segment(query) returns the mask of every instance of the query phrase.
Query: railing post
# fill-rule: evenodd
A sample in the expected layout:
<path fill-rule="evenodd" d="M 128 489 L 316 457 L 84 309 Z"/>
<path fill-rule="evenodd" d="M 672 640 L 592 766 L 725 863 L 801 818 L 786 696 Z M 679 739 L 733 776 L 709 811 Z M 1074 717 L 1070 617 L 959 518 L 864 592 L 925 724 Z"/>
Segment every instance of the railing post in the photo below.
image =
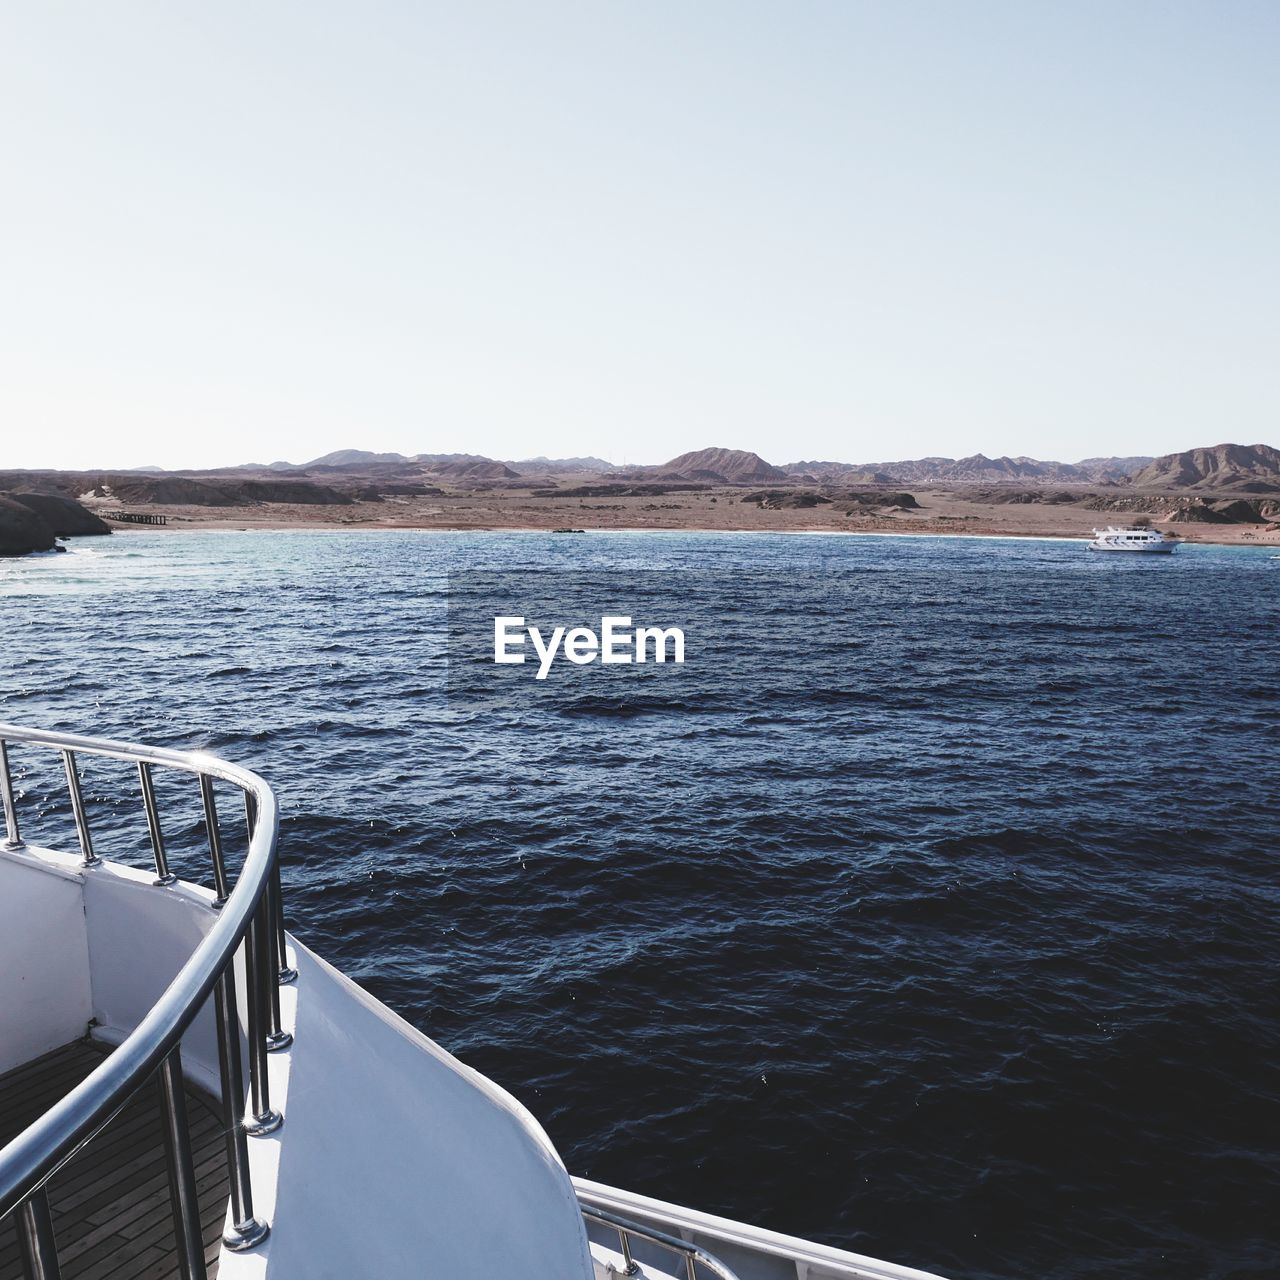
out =
<path fill-rule="evenodd" d="M 212 861 L 215 886 L 215 899 L 212 905 L 216 908 L 221 908 L 228 899 L 230 891 L 225 868 L 212 780 L 208 775 L 202 773 L 199 778 L 201 794 Z"/>
<path fill-rule="evenodd" d="M 169 1175 L 170 1200 L 173 1214 L 180 1272 L 183 1280 L 207 1280 L 202 1229 L 187 1114 L 179 1045 L 175 1046 L 160 1065 L 158 1078 L 162 1104 L 162 1123 Z"/>
<path fill-rule="evenodd" d="M 277 980 L 282 985 L 292 983 L 297 977 L 297 970 L 289 965 L 286 947 L 286 937 L 283 907 L 281 878 L 278 851 L 272 874 L 272 893 L 274 902 L 275 934 L 278 957 L 278 965 Z"/>
<path fill-rule="evenodd" d="M 0 740 L 0 799 L 3 803 L 6 831 L 6 837 L 1 847 L 8 849 L 16 849 L 24 846 L 20 835 L 8 756 L 7 742 Z"/>
<path fill-rule="evenodd" d="M 297 972 L 288 966 L 284 940 L 283 915 L 278 857 L 278 852 L 266 893 L 268 899 L 267 922 L 269 941 L 267 948 L 267 963 L 273 975 L 269 983 L 269 1019 L 266 1044 L 269 1052 L 281 1051 L 293 1043 L 293 1035 L 282 1027 L 279 984 L 296 980 Z M 247 790 L 244 794 L 247 833 L 251 842 L 256 828 L 256 810 L 252 796 Z"/>
<path fill-rule="evenodd" d="M 233 960 L 226 967 L 215 988 L 215 999 L 222 1101 L 229 1174 L 232 1225 L 223 1232 L 223 1245 L 234 1251 L 246 1250 L 261 1242 L 269 1233 L 269 1226 L 254 1217 L 247 1145 L 243 1120 L 245 1098 Z"/>
<path fill-rule="evenodd" d="M 266 972 L 266 982 L 268 997 L 268 1022 L 266 1045 L 268 1052 L 282 1051 L 292 1045 L 293 1035 L 282 1027 L 280 992 L 280 959 L 283 936 L 279 928 L 279 913 L 278 890 L 273 892 L 273 885 L 278 886 L 278 877 L 273 875 L 264 895 L 264 945 L 263 967 Z"/>
<path fill-rule="evenodd" d="M 17 1229 L 22 1256 L 24 1280 L 60 1280 L 61 1274 L 46 1187 L 41 1186 L 22 1203 Z"/>
<path fill-rule="evenodd" d="M 155 796 L 150 764 L 144 761 L 139 761 L 137 766 L 149 833 L 156 867 L 155 885 L 168 886 L 177 882 L 178 877 L 169 869 Z"/>
<path fill-rule="evenodd" d="M 74 752 L 69 749 L 62 749 L 62 755 L 82 856 L 82 866 L 89 867 L 97 865 L 100 861 L 93 849 L 76 765 Z"/>
<path fill-rule="evenodd" d="M 630 1233 L 619 1227 L 618 1232 L 625 1265 L 625 1275 L 634 1276 L 639 1272 L 639 1267 L 632 1256 L 630 1241 Z"/>
<path fill-rule="evenodd" d="M 282 1123 L 284 1117 L 270 1106 L 268 1071 L 268 1022 L 274 965 L 269 944 L 268 899 L 264 893 L 255 910 L 245 940 L 250 1076 L 250 1116 L 246 1117 L 243 1127 L 252 1136 L 262 1136 L 275 1131 Z"/>

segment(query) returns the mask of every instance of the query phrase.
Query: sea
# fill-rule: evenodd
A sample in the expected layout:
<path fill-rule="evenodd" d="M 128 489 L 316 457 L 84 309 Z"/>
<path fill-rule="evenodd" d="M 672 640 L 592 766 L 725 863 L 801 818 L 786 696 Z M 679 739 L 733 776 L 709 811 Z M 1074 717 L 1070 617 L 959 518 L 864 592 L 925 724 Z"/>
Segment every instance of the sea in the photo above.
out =
<path fill-rule="evenodd" d="M 964 1280 L 1280 1276 L 1280 561 L 1274 549 L 1185 545 L 1173 557 L 1099 555 L 1066 540 L 685 533 L 226 532 L 139 532 L 72 542 L 70 553 L 0 562 L 0 721 L 213 751 L 261 771 L 281 798 L 283 882 L 290 931 L 443 1046 L 511 1091 L 540 1119 L 572 1173 Z M 684 663 L 622 664 L 493 665 L 484 629 L 499 611 L 551 626 L 581 622 L 598 610 L 683 631 Z M 98 851 L 144 862 L 146 826 L 129 774 L 86 761 L 84 783 Z M 75 832 L 53 761 L 14 749 L 26 834 L 70 848 Z M 189 878 L 209 877 L 197 794 L 166 781 L 160 797 L 173 859 Z"/>

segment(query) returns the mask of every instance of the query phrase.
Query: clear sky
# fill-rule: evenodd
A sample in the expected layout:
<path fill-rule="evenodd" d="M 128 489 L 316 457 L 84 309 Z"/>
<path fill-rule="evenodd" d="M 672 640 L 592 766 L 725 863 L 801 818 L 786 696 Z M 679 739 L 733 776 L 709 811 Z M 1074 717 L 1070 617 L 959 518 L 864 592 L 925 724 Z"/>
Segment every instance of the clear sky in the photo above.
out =
<path fill-rule="evenodd" d="M 1 36 L 0 466 L 192 466 L 309 458 L 338 447 L 519 456 L 586 454 L 647 463 L 710 444 L 754 449 L 773 462 L 818 458 L 864 461 L 980 451 L 1057 458 L 1163 452 L 1227 440 L 1277 442 L 1280 404 L 1280 3 L 1261 2 L 883 0 L 667 0 L 477 3 L 136 3 L 7 5 Z"/>

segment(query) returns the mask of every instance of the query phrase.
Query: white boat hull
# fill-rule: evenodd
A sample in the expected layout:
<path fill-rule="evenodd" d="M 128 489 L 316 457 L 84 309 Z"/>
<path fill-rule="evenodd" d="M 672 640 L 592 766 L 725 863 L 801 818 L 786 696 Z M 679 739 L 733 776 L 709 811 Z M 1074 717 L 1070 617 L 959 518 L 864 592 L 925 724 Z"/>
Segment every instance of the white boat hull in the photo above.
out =
<path fill-rule="evenodd" d="M 1174 542 L 1168 542 L 1161 544 L 1132 545 L 1102 544 L 1095 542 L 1089 542 L 1089 549 L 1102 552 L 1118 552 L 1132 554 L 1163 555 L 1172 554 L 1176 549 L 1178 544 Z"/>
<path fill-rule="evenodd" d="M 1171 554 L 1176 548 L 1179 542 L 1148 526 L 1115 527 L 1111 526 L 1105 529 L 1093 529 L 1094 539 L 1087 544 L 1091 550 L 1123 552 L 1145 554 Z"/>

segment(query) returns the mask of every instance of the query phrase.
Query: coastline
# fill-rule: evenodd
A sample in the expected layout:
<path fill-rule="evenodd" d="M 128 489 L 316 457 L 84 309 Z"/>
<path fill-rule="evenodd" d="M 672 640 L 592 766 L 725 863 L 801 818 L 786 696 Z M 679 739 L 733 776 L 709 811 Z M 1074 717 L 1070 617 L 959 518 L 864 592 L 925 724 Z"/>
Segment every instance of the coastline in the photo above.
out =
<path fill-rule="evenodd" d="M 642 519 L 588 519 L 589 513 L 562 508 L 534 513 L 495 512 L 490 501 L 486 512 L 469 509 L 452 512 L 352 515 L 348 508 L 326 509 L 324 517 L 314 510 L 237 509 L 234 515 L 222 509 L 147 509 L 168 518 L 167 525 L 135 525 L 111 522 L 115 534 L 181 534 L 187 532 L 422 532 L 458 533 L 503 532 L 549 533 L 568 528 L 589 533 L 671 533 L 772 534 L 1075 541 L 1088 541 L 1094 527 L 1124 522 L 1097 512 L 1071 512 L 1077 519 L 1063 521 L 1061 508 L 1055 509 L 1053 521 L 1024 517 L 1048 514 L 1017 507 L 1023 518 L 967 519 L 963 522 L 907 516 L 885 516 L 814 520 L 811 512 L 785 511 L 752 512 L 757 518 L 745 520 L 699 520 L 691 510 L 676 516 Z M 1280 548 L 1280 531 L 1254 525 L 1214 525 L 1159 522 L 1157 527 L 1189 544 Z"/>

